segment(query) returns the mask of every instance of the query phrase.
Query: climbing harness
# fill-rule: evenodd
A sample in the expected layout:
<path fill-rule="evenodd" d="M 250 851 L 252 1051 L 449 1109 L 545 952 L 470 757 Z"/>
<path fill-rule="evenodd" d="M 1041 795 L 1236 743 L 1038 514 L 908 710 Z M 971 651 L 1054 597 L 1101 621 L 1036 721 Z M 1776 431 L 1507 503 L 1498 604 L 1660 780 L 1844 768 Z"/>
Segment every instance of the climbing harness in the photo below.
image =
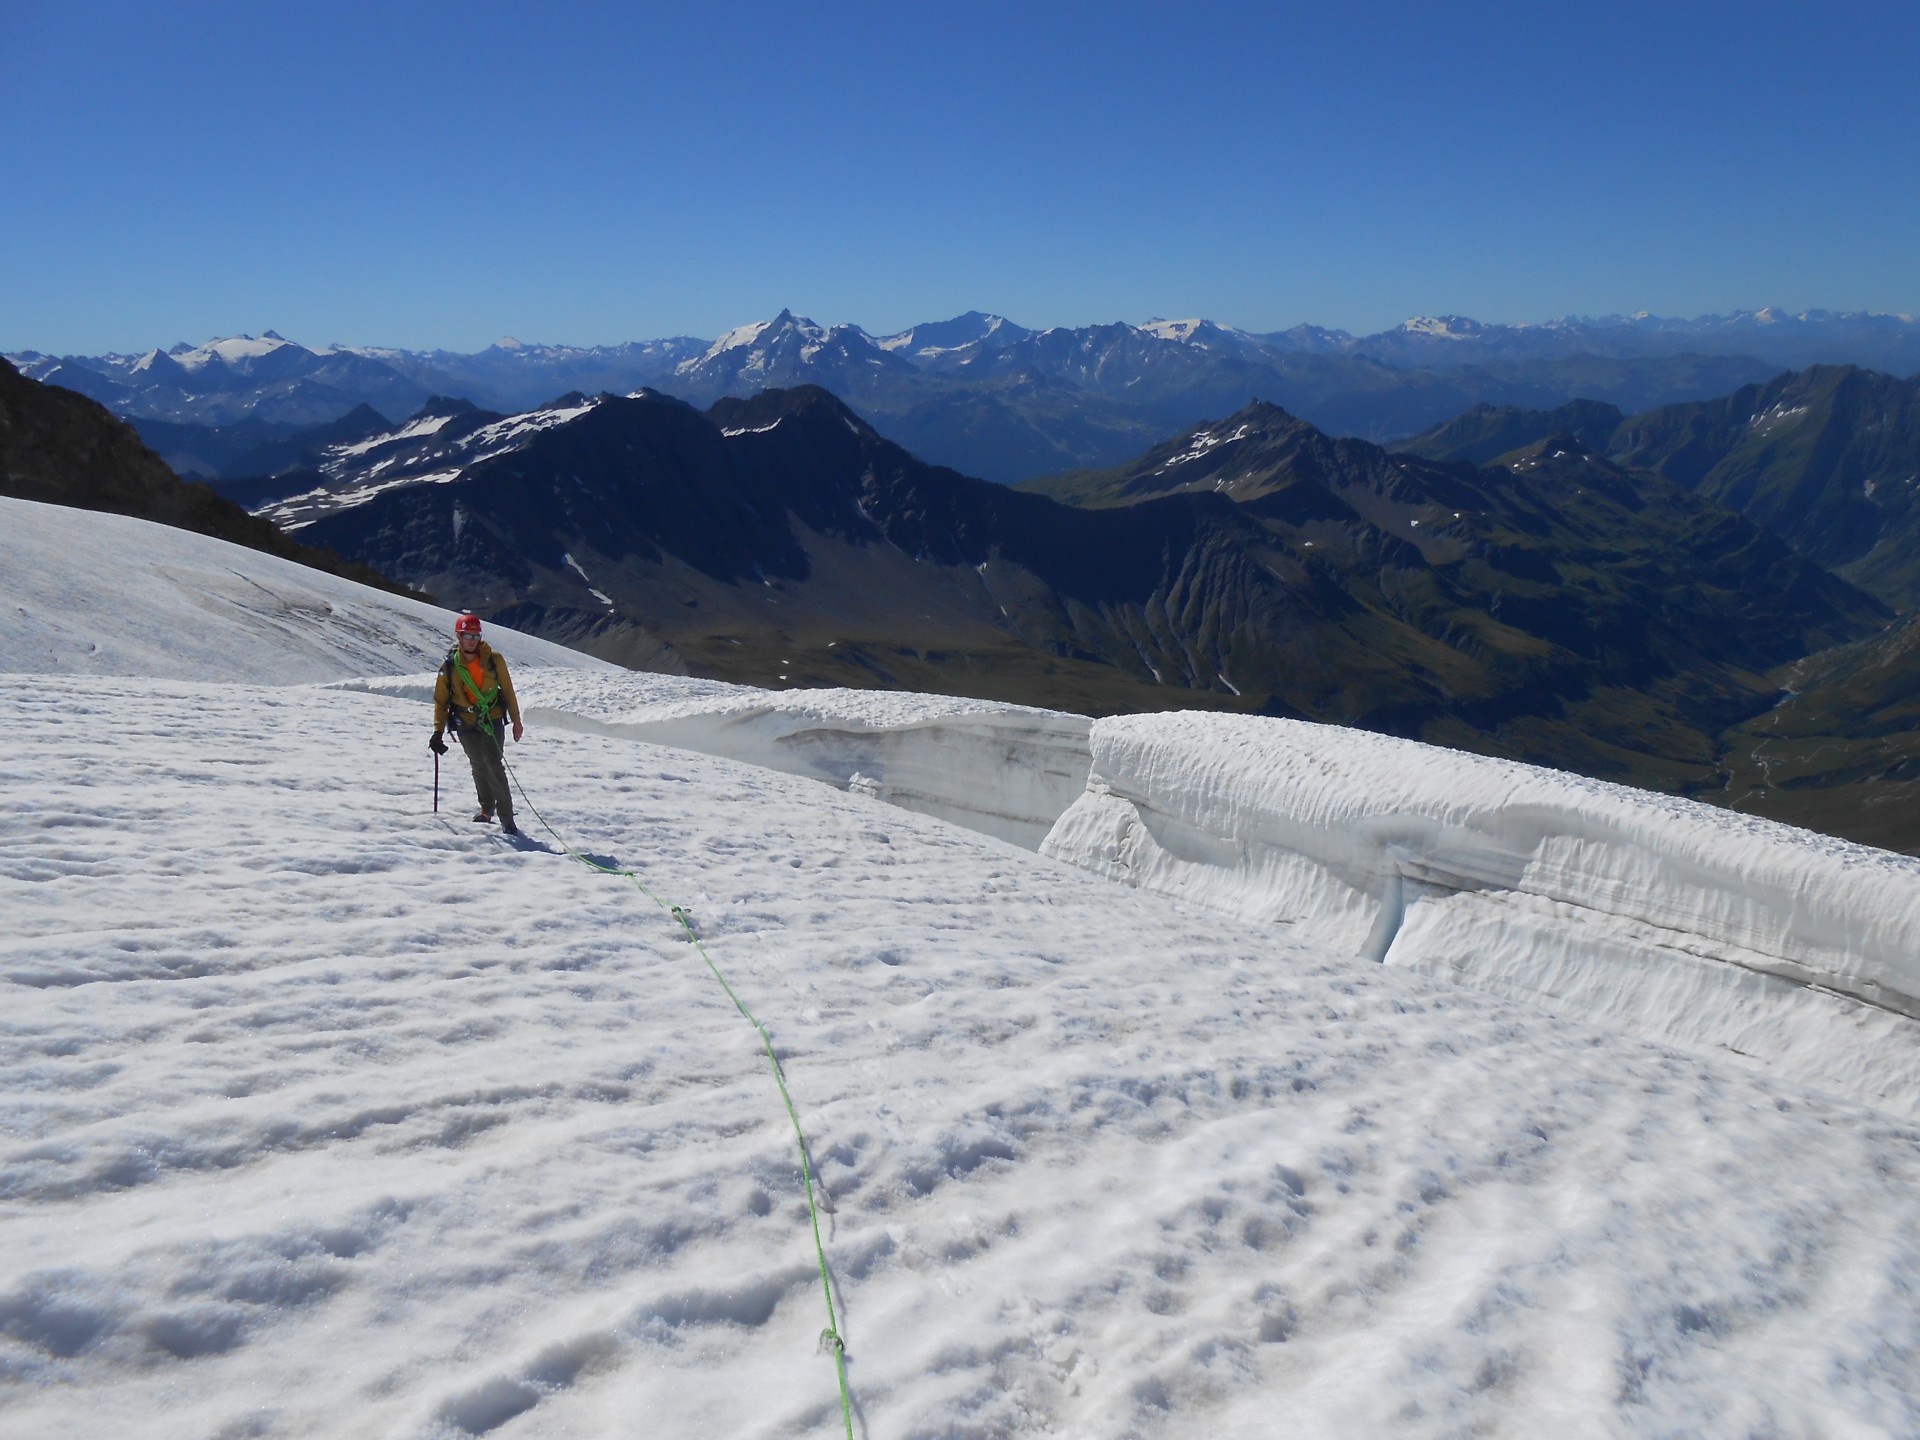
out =
<path fill-rule="evenodd" d="M 483 692 L 476 685 L 457 647 L 449 653 L 444 668 L 448 678 L 448 693 L 450 705 L 453 701 L 453 678 L 456 674 L 471 698 L 477 721 L 482 731 L 491 738 L 496 734 L 492 712 L 499 702 L 501 691 L 497 665 L 492 667 L 494 683 Z"/>
<path fill-rule="evenodd" d="M 745 1005 L 706 950 L 696 932 L 690 913 L 682 906 L 668 902 L 651 890 L 633 869 L 600 864 L 579 851 L 547 821 L 528 796 L 514 768 L 503 759 L 503 763 L 525 807 L 573 860 L 600 874 L 627 878 L 643 895 L 665 911 L 677 922 L 739 1013 L 755 1028 L 792 1125 L 801 1158 L 801 1168 L 829 1325 L 820 1332 L 820 1347 L 831 1352 L 835 1361 L 847 1440 L 853 1440 L 850 1393 L 846 1374 L 845 1343 L 840 1335 L 819 1222 L 810 1150 L 767 1029 Z M 497 684 L 491 694 L 498 697 Z"/>

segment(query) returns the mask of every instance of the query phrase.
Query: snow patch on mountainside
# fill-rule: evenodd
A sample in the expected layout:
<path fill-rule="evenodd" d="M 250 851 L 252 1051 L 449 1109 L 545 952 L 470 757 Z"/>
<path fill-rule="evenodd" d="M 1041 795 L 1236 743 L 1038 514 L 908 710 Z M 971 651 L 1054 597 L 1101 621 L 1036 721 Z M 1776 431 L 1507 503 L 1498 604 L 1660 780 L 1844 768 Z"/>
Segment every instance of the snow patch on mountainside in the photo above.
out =
<path fill-rule="evenodd" d="M 268 505 L 254 512 L 272 521 L 287 533 L 294 533 L 310 525 L 323 514 L 351 509 L 364 504 L 381 494 L 398 488 L 453 483 L 465 472 L 456 468 L 418 473 L 410 472 L 384 479 L 371 479 L 365 483 L 338 488 L 316 488 Z"/>
<path fill-rule="evenodd" d="M 351 444 L 329 447 L 320 467 L 332 483 L 273 501 L 254 511 L 288 531 L 301 529 L 325 515 L 359 506 L 379 495 L 398 488 L 449 483 L 462 477 L 473 466 L 524 447 L 531 436 L 571 423 L 594 411 L 606 397 L 574 397 L 496 420 L 447 441 L 432 443 L 455 415 L 421 417 L 394 431 Z M 376 452 L 389 449 L 393 452 L 374 459 Z"/>
<path fill-rule="evenodd" d="M 452 419 L 453 415 L 437 415 L 414 419 L 399 429 L 347 445 L 329 447 L 328 455 L 342 458 L 360 455 L 385 444 L 422 437 L 436 433 Z"/>
<path fill-rule="evenodd" d="M 1200 431 L 1191 436 L 1186 449 L 1165 461 L 1155 473 L 1161 473 L 1174 467 L 1202 457 L 1221 445 L 1232 444 L 1244 438 L 1250 426 L 1244 422 L 1230 434 L 1219 434 L 1209 431 Z"/>
<path fill-rule="evenodd" d="M 698 360 L 682 361 L 678 369 L 685 370 L 714 359 L 731 349 L 751 347 L 774 322 L 768 321 L 759 321 L 733 328 L 720 336 Z"/>
<path fill-rule="evenodd" d="M 601 402 L 600 397 L 589 397 L 574 405 L 545 407 L 505 418 L 476 430 L 461 441 L 462 447 L 469 450 L 487 452 L 473 456 L 467 463 L 475 463 L 501 451 L 490 447 L 512 448 L 511 444 L 532 433 L 566 424 L 589 413 Z"/>

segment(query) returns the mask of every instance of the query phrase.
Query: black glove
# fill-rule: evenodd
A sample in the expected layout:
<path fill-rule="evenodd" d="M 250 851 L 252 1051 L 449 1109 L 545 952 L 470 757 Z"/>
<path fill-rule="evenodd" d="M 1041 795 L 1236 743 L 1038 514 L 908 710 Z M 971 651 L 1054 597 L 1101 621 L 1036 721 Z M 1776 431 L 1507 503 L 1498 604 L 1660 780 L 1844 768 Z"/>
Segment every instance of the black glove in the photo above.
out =
<path fill-rule="evenodd" d="M 447 753 L 448 747 L 441 731 L 436 729 L 429 738 L 428 747 L 437 755 L 443 755 Z"/>

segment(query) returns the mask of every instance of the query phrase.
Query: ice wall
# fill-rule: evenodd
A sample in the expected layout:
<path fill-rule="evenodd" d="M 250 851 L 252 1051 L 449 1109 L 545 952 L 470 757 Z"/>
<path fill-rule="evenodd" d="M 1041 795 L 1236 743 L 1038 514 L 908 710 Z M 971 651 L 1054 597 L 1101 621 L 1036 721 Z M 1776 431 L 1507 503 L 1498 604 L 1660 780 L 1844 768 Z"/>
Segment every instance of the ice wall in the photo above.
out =
<path fill-rule="evenodd" d="M 1696 1046 L 1721 1047 L 1776 1071 L 1909 1113 L 1920 1112 L 1920 862 L 1770 822 L 1540 768 L 1305 722 L 1185 713 L 1105 719 L 1092 726 L 1089 788 L 1051 830 L 1042 852 L 1119 880 L 1289 928 L 1293 934 L 1505 993 L 1543 998 L 1606 1023 Z"/>
<path fill-rule="evenodd" d="M 812 778 L 1037 850 L 1059 815 L 1086 791 L 1090 720 L 1078 715 L 955 697 L 843 689 L 774 691 L 675 676 L 534 670 L 515 682 L 527 722 L 611 735 L 717 755 Z M 353 688 L 430 700 L 432 676 L 348 683 Z"/>

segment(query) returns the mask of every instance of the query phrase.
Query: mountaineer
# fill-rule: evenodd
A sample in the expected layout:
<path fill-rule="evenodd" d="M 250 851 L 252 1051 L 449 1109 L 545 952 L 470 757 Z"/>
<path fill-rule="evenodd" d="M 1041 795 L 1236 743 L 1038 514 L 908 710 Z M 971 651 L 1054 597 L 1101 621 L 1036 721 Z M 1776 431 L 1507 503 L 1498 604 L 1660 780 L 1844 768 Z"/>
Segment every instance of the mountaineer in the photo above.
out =
<path fill-rule="evenodd" d="M 524 729 L 506 661 L 481 638 L 481 622 L 475 614 L 465 612 L 455 622 L 456 645 L 449 653 L 436 682 L 434 701 L 434 729 L 428 744 L 437 756 L 447 752 L 443 731 L 452 728 L 471 764 L 479 805 L 474 821 L 487 824 L 497 816 L 504 834 L 518 835 L 504 759 L 505 725 L 510 722 L 515 742 L 522 741 Z"/>

